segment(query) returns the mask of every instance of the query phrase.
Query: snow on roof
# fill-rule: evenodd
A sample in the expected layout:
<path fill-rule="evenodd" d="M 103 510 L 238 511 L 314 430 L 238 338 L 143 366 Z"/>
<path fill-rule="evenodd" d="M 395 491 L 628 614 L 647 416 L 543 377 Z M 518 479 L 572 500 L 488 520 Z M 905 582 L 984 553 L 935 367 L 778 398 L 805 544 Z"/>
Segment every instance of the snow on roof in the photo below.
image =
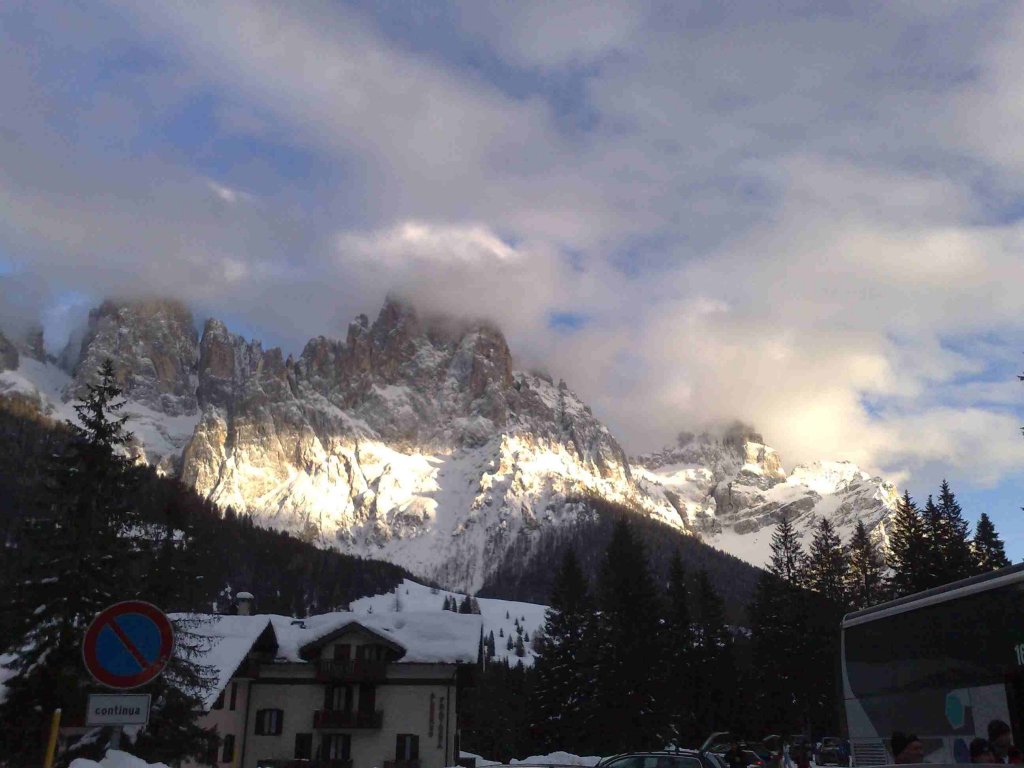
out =
<path fill-rule="evenodd" d="M 196 662 L 213 668 L 216 683 L 204 696 L 204 708 L 209 709 L 269 624 L 272 628 L 278 644 L 276 662 L 304 663 L 301 652 L 303 648 L 350 626 L 363 628 L 400 647 L 405 651 L 397 663 L 474 663 L 477 658 L 482 621 L 480 616 L 457 614 L 447 611 L 400 611 L 382 614 L 339 612 L 298 619 L 276 615 L 232 616 L 183 614 L 172 615 L 172 619 L 189 620 L 188 632 L 209 639 L 200 649 Z"/>
<path fill-rule="evenodd" d="M 183 618 L 188 620 L 190 633 L 208 639 L 199 649 L 200 655 L 195 661 L 200 664 L 211 667 L 215 677 L 214 685 L 204 696 L 204 708 L 209 709 L 246 657 L 255 642 L 271 621 L 269 616 L 244 616 L 190 615 L 171 615 L 172 619 Z"/>
<path fill-rule="evenodd" d="M 401 647 L 405 652 L 397 663 L 472 663 L 476 661 L 482 621 L 479 616 L 436 611 L 398 611 L 378 614 L 342 612 L 311 616 L 296 624 L 294 619 L 276 616 L 271 618 L 279 644 L 279 656 L 292 661 L 301 661 L 301 649 L 346 627 L 357 625 Z"/>
<path fill-rule="evenodd" d="M 237 600 L 253 600 L 255 596 L 251 593 L 246 591 L 241 591 L 243 592 L 238 592 L 235 596 Z"/>

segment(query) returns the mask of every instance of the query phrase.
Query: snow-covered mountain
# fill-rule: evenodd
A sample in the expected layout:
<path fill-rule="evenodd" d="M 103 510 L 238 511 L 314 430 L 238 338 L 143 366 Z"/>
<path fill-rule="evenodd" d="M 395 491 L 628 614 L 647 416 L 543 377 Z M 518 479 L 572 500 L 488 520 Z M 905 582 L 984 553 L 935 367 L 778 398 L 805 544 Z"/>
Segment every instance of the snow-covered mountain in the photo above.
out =
<path fill-rule="evenodd" d="M 639 484 L 650 496 L 663 498 L 678 510 L 687 528 L 701 535 L 707 543 L 756 565 L 764 565 L 770 557 L 770 541 L 775 525 L 785 516 L 791 520 L 807 545 L 812 537 L 812 529 L 821 517 L 827 517 L 847 542 L 857 522 L 862 520 L 884 547 L 887 523 L 894 512 L 899 494 L 894 485 L 860 470 L 850 462 L 823 461 L 798 466 L 787 474 L 777 453 L 755 431 L 737 424 L 720 436 L 681 434 L 677 446 L 633 459 L 633 470 Z"/>
<path fill-rule="evenodd" d="M 223 323 L 209 319 L 200 336 L 188 308 L 171 300 L 107 302 L 91 313 L 88 326 L 56 360 L 44 357 L 40 341 L 9 341 L 0 334 L 0 391 L 17 392 L 57 418 L 72 416 L 70 402 L 92 378 L 101 360 L 110 358 L 127 397 L 138 457 L 181 479 L 218 504 L 251 512 L 262 521 L 340 550 L 391 561 L 456 590 L 477 591 L 515 545 L 519 553 L 544 527 L 576 522 L 587 513 L 583 499 L 599 497 L 698 536 L 757 565 L 765 562 L 771 526 L 787 514 L 804 530 L 820 515 L 829 515 L 845 533 L 859 518 L 875 527 L 892 513 L 896 489 L 846 463 L 823 463 L 784 474 L 778 456 L 756 435 L 735 429 L 720 437 L 686 437 L 678 446 L 630 461 L 611 433 L 567 386 L 538 373 L 516 370 L 504 335 L 490 324 L 419 315 L 408 305 L 390 298 L 373 324 L 363 315 L 349 326 L 346 341 L 313 338 L 297 359 L 231 333 Z"/>

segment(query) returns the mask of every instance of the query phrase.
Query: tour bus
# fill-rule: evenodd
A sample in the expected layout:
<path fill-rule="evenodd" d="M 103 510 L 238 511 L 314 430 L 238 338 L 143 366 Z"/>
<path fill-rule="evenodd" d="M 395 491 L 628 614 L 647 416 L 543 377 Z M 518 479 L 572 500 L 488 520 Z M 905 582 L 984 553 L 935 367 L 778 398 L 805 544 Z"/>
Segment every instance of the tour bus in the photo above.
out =
<path fill-rule="evenodd" d="M 883 765 L 892 761 L 889 739 L 894 730 L 916 734 L 922 741 L 928 763 L 969 763 L 969 741 L 978 736 L 987 738 L 988 723 L 998 718 L 1011 726 L 1015 745 L 1022 745 L 1024 723 L 1024 563 L 957 582 L 847 615 L 842 622 L 842 685 L 854 766 Z"/>

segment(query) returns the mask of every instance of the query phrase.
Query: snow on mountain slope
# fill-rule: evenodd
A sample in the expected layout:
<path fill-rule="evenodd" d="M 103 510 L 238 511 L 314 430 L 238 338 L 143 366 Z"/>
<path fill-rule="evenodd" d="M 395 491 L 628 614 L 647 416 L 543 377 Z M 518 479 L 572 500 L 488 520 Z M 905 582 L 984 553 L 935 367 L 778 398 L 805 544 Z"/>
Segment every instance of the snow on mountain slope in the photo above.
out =
<path fill-rule="evenodd" d="M 514 644 L 521 628 L 523 633 L 525 657 L 520 658 L 526 667 L 532 665 L 536 656 L 532 649 L 531 642 L 541 631 L 544 625 L 547 606 L 530 603 L 484 598 L 476 598 L 483 621 L 485 638 L 492 631 L 495 638 L 495 657 L 500 660 L 506 659 L 514 666 L 520 659 L 514 649 L 508 649 L 508 638 L 512 639 Z M 460 602 L 466 595 L 425 586 L 410 580 L 406 580 L 390 593 L 362 598 L 351 603 L 350 610 L 356 613 L 374 613 L 401 611 L 441 611 L 447 598 L 453 598 Z"/>
<path fill-rule="evenodd" d="M 138 457 L 177 477 L 219 505 L 250 513 L 261 522 L 349 553 L 392 561 L 432 581 L 466 592 L 476 592 L 514 549 L 528 548 L 543 528 L 574 523 L 588 514 L 581 500 L 597 496 L 686 532 L 755 564 L 765 563 L 772 526 L 787 515 L 805 532 L 821 514 L 831 517 L 845 536 L 861 518 L 881 536 L 895 501 L 895 488 L 845 463 L 824 462 L 785 473 L 778 455 L 759 436 L 739 428 L 717 437 L 687 435 L 677 446 L 630 461 L 609 430 L 563 382 L 516 369 L 502 332 L 486 323 L 420 316 L 409 305 L 389 298 L 374 322 L 361 315 L 349 326 L 345 340 L 312 338 L 296 359 L 230 332 L 222 322 L 208 319 L 200 336 L 187 308 L 175 301 L 106 302 L 90 314 L 89 326 L 76 343 L 69 342 L 58 364 L 41 354 L 41 338 L 19 346 L 0 335 L 0 392 L 21 393 L 57 419 L 73 418 L 72 401 L 95 376 L 95 367 L 108 358 L 124 391 Z"/>
<path fill-rule="evenodd" d="M 135 437 L 134 450 L 138 459 L 154 465 L 160 470 L 173 473 L 184 447 L 191 438 L 198 421 L 198 414 L 170 415 L 156 411 L 137 401 L 129 399 L 121 414 L 129 416 L 128 427 Z M 16 370 L 0 371 L 0 395 L 17 394 L 36 404 L 40 412 L 58 421 L 76 420 L 73 402 L 67 399 L 67 393 L 73 385 L 73 378 L 55 364 L 22 356 Z"/>
<path fill-rule="evenodd" d="M 721 437 L 685 435 L 678 445 L 634 460 L 634 472 L 651 495 L 660 495 L 680 510 L 682 517 L 710 544 L 755 565 L 766 565 L 770 555 L 770 542 L 774 527 L 784 516 L 792 521 L 807 547 L 810 543 L 814 527 L 822 517 L 829 518 L 844 541 L 848 541 L 858 521 L 862 521 L 881 543 L 886 543 L 886 524 L 895 509 L 899 494 L 893 485 L 864 472 L 850 462 L 821 462 L 797 467 L 787 476 L 775 451 L 763 444 L 761 436 L 739 427 Z"/>

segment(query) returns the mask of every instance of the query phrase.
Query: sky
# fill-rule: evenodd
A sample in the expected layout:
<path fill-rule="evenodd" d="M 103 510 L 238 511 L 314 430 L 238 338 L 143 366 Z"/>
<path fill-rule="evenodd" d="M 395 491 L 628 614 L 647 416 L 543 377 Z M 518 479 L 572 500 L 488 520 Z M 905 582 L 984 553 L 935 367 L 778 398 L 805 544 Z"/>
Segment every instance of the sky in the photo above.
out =
<path fill-rule="evenodd" d="M 755 425 L 788 466 L 820 459 L 851 460 L 924 498 L 947 477 L 972 518 L 989 511 L 1016 558 L 1024 557 L 1024 386 L 1017 379 L 1024 362 L 1024 5 L 998 2 L 779 2 L 775 3 L 543 1 L 228 3 L 11 1 L 0 7 L 0 323 L 44 322 L 53 351 L 104 296 L 168 295 L 187 301 L 198 319 L 220 316 L 236 331 L 295 352 L 314 334 L 342 336 L 354 314 L 375 314 L 388 291 L 407 296 L 424 310 L 488 318 L 503 327 L 520 366 L 545 368 L 583 396 L 633 454 L 671 443 L 677 433 L 741 420 Z"/>

